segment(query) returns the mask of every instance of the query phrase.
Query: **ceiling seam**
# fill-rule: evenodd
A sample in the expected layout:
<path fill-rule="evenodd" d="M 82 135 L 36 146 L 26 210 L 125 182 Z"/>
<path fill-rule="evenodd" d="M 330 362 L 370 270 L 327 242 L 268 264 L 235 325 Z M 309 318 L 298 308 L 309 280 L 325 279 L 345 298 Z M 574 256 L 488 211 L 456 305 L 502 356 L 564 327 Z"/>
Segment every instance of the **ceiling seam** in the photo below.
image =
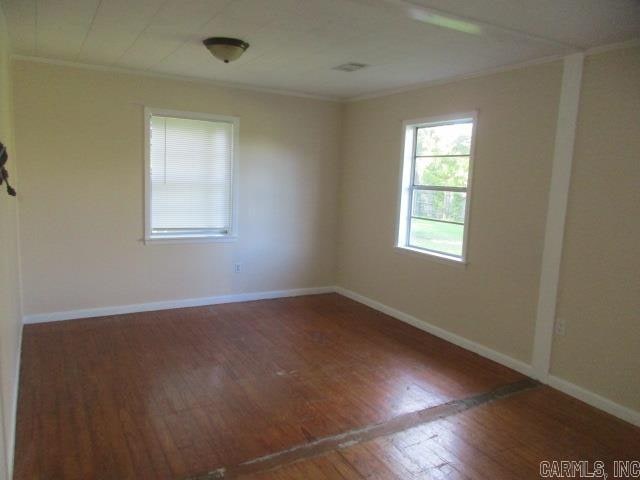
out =
<path fill-rule="evenodd" d="M 75 58 L 76 62 L 79 59 L 85 44 L 89 36 L 94 24 L 97 15 L 101 5 L 102 5 L 102 0 L 99 0 L 88 27 L 87 32 L 86 32 L 77 54 L 76 54 Z"/>
<path fill-rule="evenodd" d="M 150 18 L 146 25 L 144 26 L 136 36 L 131 43 L 113 62 L 109 63 L 109 65 L 113 65 L 119 62 L 131 49 L 140 38 L 146 31 L 154 19 L 162 9 L 166 5 L 168 4 L 170 0 L 164 0 L 158 8 Z"/>
<path fill-rule="evenodd" d="M 227 0 L 226 4 L 218 11 L 199 26 L 198 27 L 198 33 L 202 29 L 209 23 L 224 12 L 233 0 Z M 157 65 L 161 63 L 175 53 L 186 44 L 188 43 L 188 40 L 185 40 L 169 53 L 160 59 L 160 60 L 144 69 L 149 70 Z"/>

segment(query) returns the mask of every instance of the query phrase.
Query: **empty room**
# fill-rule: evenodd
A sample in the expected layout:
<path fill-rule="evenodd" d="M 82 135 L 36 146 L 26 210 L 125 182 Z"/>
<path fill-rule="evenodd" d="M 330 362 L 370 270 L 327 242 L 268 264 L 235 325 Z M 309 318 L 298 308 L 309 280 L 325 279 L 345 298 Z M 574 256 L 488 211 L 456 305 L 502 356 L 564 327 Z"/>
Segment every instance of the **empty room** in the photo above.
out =
<path fill-rule="evenodd" d="M 640 1 L 625 0 L 0 0 L 0 480 L 443 479 L 640 478 Z"/>

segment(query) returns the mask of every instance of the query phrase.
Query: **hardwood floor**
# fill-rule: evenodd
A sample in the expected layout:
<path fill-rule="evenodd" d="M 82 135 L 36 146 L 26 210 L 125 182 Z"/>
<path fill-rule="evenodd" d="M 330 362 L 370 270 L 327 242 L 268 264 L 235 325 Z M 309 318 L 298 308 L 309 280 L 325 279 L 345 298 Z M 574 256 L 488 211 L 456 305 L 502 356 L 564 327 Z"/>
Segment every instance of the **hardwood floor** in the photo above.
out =
<path fill-rule="evenodd" d="M 244 480 L 281 479 L 421 479 L 540 479 L 539 464 L 542 460 L 587 460 L 592 473 L 594 461 L 602 461 L 609 478 L 613 478 L 613 461 L 618 460 L 640 460 L 640 433 L 638 429 L 547 387 L 539 387 L 496 402 L 489 403 L 453 416 L 417 426 L 385 437 L 381 437 L 284 466 L 271 471 L 238 477 Z M 589 478 L 577 475 L 570 478 Z"/>
<path fill-rule="evenodd" d="M 537 478 L 540 460 L 640 458 L 640 430 L 546 387 L 534 385 L 519 374 L 338 295 L 331 294 L 145 313 L 26 326 L 23 340 L 15 467 L 15 479 L 164 479 L 223 478 Z"/>

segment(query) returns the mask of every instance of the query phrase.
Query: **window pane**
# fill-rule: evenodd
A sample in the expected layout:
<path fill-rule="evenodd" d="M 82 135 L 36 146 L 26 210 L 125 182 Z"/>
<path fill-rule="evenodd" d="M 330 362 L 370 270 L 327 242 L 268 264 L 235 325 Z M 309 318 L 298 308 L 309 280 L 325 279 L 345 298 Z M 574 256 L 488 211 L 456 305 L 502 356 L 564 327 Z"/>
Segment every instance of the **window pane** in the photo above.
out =
<path fill-rule="evenodd" d="M 416 150 L 416 156 L 439 155 L 470 155 L 470 150 L 472 127 L 472 122 L 462 123 L 429 127 L 417 127 Z"/>
<path fill-rule="evenodd" d="M 151 116 L 151 197 L 152 207 L 151 226 L 153 231 L 185 229 L 229 230 L 231 221 L 233 132 L 233 127 L 231 123 L 157 116 Z"/>
<path fill-rule="evenodd" d="M 460 192 L 420 190 L 419 190 L 414 190 L 413 195 L 412 216 L 417 217 L 424 217 L 431 219 L 452 222 L 464 223 L 465 218 L 466 198 L 466 192 Z"/>
<path fill-rule="evenodd" d="M 409 245 L 411 246 L 440 252 L 461 257 L 464 231 L 463 225 L 452 224 L 413 218 L 411 220 Z"/>
<path fill-rule="evenodd" d="M 469 157 L 422 157 L 416 158 L 415 169 L 415 177 L 414 181 L 417 185 L 440 186 L 467 187 L 469 162 Z"/>

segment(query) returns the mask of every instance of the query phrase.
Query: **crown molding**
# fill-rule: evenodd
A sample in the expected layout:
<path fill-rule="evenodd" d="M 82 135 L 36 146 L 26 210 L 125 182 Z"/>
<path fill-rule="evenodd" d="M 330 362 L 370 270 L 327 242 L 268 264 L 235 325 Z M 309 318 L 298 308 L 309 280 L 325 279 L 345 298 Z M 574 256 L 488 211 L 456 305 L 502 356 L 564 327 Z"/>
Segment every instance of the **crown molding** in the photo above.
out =
<path fill-rule="evenodd" d="M 388 96 L 460 81 L 528 67 L 560 60 L 565 56 L 556 55 L 539 59 L 482 70 L 475 72 L 426 81 L 401 87 L 380 90 L 375 92 L 349 97 L 345 97 L 321 95 L 281 89 L 277 89 L 189 76 L 170 74 L 105 65 L 79 62 L 19 54 L 11 54 L 10 59 L 16 60 L 112 73 L 126 74 L 177 81 L 183 81 L 239 90 L 288 96 L 340 103 L 347 103 Z"/>
<path fill-rule="evenodd" d="M 402 87 L 381 90 L 376 92 L 350 97 L 345 100 L 347 102 L 354 102 L 383 97 L 419 90 L 423 88 L 448 84 L 470 79 L 488 76 L 496 74 L 543 64 L 561 60 L 567 56 L 573 54 L 559 54 L 526 61 L 477 71 L 471 73 L 447 77 L 440 79 L 422 82 Z M 629 48 L 640 46 L 640 38 L 603 45 L 586 49 L 582 52 L 586 56 L 594 55 L 614 50 Z"/>
<path fill-rule="evenodd" d="M 622 42 L 618 42 L 590 48 L 585 51 L 585 55 L 594 55 L 614 50 L 636 47 L 640 46 L 640 37 Z"/>
<path fill-rule="evenodd" d="M 402 87 L 393 88 L 347 98 L 346 102 L 355 102 L 389 96 L 419 90 L 425 88 L 459 82 L 460 81 L 494 75 L 495 74 L 558 61 L 565 57 L 563 55 L 553 55 L 529 61 L 495 67 L 474 72 L 447 77 L 413 84 Z"/>
<path fill-rule="evenodd" d="M 170 74 L 112 66 L 78 62 L 34 56 L 16 54 L 12 54 L 10 59 L 14 60 L 31 62 L 97 71 L 150 77 L 168 80 L 198 83 L 224 88 L 270 94 L 341 103 L 344 99 L 334 96 L 314 94 L 291 90 L 263 87 L 240 83 L 222 81 L 191 76 Z"/>
<path fill-rule="evenodd" d="M 339 103 L 348 103 L 394 95 L 446 84 L 482 77 L 562 60 L 566 55 L 561 54 L 544 57 L 528 61 L 505 65 L 463 74 L 413 84 L 401 87 L 385 89 L 370 93 L 348 97 L 314 94 L 290 90 L 264 87 L 239 83 L 221 81 L 197 77 L 169 74 L 111 66 L 77 62 L 16 54 L 12 54 L 11 59 L 78 68 L 107 72 L 145 76 L 155 78 L 178 81 L 183 81 L 206 84 L 224 88 L 287 96 Z M 640 37 L 631 40 L 613 43 L 590 48 L 583 51 L 586 56 L 594 55 L 614 50 L 629 48 L 640 46 Z"/>

